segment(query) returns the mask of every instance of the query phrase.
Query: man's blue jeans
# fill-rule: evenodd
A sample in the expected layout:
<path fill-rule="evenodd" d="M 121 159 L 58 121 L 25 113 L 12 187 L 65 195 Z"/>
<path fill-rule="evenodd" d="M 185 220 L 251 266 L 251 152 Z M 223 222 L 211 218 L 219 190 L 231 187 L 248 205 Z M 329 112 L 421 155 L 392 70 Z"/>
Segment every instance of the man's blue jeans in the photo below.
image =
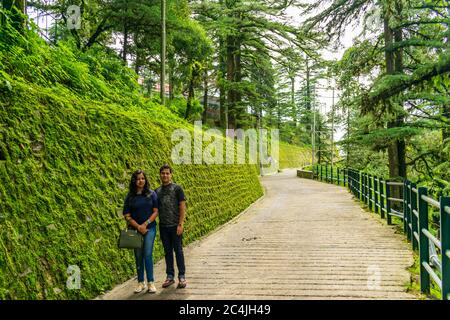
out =
<path fill-rule="evenodd" d="M 134 249 L 138 278 L 138 282 L 144 282 L 144 266 L 147 276 L 147 282 L 154 282 L 153 265 L 153 255 L 152 257 L 153 252 L 154 242 L 156 235 L 156 224 L 148 229 L 148 232 L 144 236 L 144 243 L 142 249 Z"/>
<path fill-rule="evenodd" d="M 174 259 L 173 255 L 175 251 L 175 254 L 178 270 L 178 276 L 180 279 L 185 277 L 185 264 L 183 251 L 182 244 L 182 235 L 177 236 L 177 226 L 169 227 L 165 227 L 160 225 L 160 237 L 163 244 L 164 249 L 165 253 L 166 271 L 167 277 L 169 279 L 174 279 L 175 274 L 174 265 Z"/>

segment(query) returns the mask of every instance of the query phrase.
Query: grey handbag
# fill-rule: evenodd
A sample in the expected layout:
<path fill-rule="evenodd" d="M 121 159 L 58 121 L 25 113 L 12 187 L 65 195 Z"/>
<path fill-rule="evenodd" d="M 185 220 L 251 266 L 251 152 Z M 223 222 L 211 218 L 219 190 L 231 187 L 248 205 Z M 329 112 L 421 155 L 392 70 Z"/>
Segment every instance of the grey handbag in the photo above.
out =
<path fill-rule="evenodd" d="M 125 230 L 121 230 L 118 241 L 118 247 L 120 248 L 135 249 L 141 249 L 143 246 L 144 238 L 142 234 L 137 231 L 138 230 L 126 228 Z"/>

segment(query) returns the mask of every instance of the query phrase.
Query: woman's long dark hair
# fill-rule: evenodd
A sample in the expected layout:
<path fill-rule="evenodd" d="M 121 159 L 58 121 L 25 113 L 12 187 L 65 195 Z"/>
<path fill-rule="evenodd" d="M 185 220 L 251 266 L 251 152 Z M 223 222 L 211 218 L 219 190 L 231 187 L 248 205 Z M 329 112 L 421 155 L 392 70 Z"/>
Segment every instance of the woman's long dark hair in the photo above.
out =
<path fill-rule="evenodd" d="M 137 195 L 137 188 L 136 184 L 137 180 L 137 176 L 140 174 L 143 174 L 145 179 L 145 184 L 142 193 L 142 195 L 146 196 L 149 194 L 151 194 L 150 185 L 146 175 L 144 171 L 139 169 L 140 170 L 137 170 L 132 174 L 129 186 L 129 192 L 127 198 L 129 197 L 133 197 Z"/>

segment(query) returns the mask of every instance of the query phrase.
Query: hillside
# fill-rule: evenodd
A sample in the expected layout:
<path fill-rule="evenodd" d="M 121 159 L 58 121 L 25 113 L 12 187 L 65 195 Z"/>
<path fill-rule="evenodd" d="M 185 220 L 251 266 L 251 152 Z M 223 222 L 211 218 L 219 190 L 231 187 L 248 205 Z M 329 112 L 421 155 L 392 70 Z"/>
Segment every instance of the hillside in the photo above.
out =
<path fill-rule="evenodd" d="M 130 251 L 117 249 L 117 234 L 124 225 L 121 209 L 132 171 L 140 167 L 147 172 L 153 188 L 158 185 L 158 167 L 165 162 L 169 162 L 172 148 L 171 134 L 174 129 L 184 128 L 192 132 L 193 127 L 163 108 L 141 97 L 133 73 L 122 66 L 120 61 L 110 57 L 100 50 L 81 53 L 66 43 L 51 48 L 31 31 L 21 36 L 6 24 L 0 34 L 0 299 L 89 299 L 135 275 L 134 259 Z M 255 165 L 174 165 L 174 180 L 184 187 L 188 200 L 188 212 L 185 230 L 185 244 L 190 242 L 209 232 L 239 213 L 263 194 Z M 81 273 L 81 290 L 67 290 L 68 266 L 79 266 Z M 155 259 L 162 257 L 162 246 L 158 240 L 155 244 Z"/>
<path fill-rule="evenodd" d="M 280 142 L 279 156 L 280 160 L 280 169 L 291 168 L 300 168 L 307 165 L 311 163 L 311 148 L 307 146 L 299 147 L 301 146 L 293 145 L 284 142 Z"/>

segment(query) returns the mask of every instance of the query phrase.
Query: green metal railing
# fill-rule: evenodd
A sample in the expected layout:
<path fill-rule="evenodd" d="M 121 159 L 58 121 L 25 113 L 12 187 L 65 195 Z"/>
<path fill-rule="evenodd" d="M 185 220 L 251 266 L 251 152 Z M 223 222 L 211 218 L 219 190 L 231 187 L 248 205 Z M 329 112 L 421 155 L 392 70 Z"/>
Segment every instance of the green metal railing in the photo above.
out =
<path fill-rule="evenodd" d="M 406 179 L 402 182 L 389 181 L 381 177 L 374 176 L 361 171 L 348 168 L 338 168 L 327 165 L 317 165 L 313 167 L 314 179 L 348 187 L 349 191 L 358 199 L 366 204 L 370 210 L 379 214 L 381 218 L 386 219 L 389 226 L 393 223 L 392 217 L 398 217 L 403 224 L 403 230 L 413 249 L 419 251 L 420 269 L 420 284 L 421 292 L 430 293 L 431 278 L 441 290 L 443 300 L 450 300 L 450 197 L 440 197 L 438 201 L 428 196 L 428 191 L 426 187 L 419 187 L 414 183 Z M 430 228 L 429 213 L 429 208 L 439 211 L 439 229 L 438 236 L 434 236 Z"/>

